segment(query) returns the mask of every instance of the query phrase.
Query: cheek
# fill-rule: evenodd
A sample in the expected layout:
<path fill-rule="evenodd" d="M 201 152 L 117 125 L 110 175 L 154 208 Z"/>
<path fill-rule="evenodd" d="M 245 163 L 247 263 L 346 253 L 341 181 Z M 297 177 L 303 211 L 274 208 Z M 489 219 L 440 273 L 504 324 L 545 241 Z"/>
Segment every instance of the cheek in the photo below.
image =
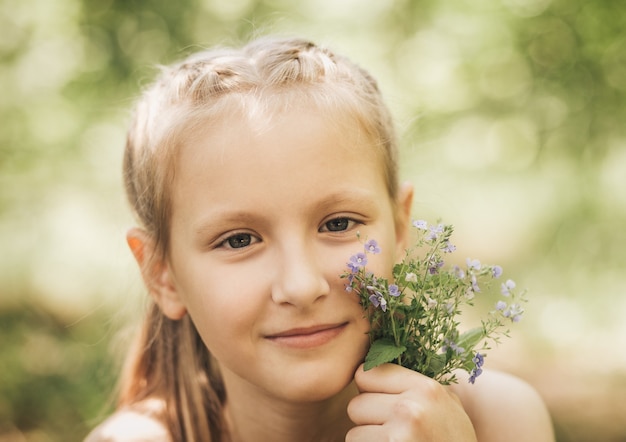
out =
<path fill-rule="evenodd" d="M 220 361 L 226 361 L 241 357 L 250 352 L 253 347 L 255 332 L 258 328 L 261 306 L 252 302 L 242 302 L 241 297 L 231 296 L 229 292 L 217 292 L 221 295 L 215 295 L 207 289 L 206 294 L 206 299 L 210 299 L 210 302 L 195 303 L 189 308 L 188 312 L 202 340 L 209 351 Z"/>
<path fill-rule="evenodd" d="M 216 340 L 228 339 L 238 334 L 247 333 L 254 325 L 264 308 L 264 302 L 269 299 L 267 277 L 265 273 L 249 268 L 236 270 L 234 266 L 203 265 L 195 272 L 190 266 L 185 273 L 181 275 L 179 289 L 190 316 L 207 345 Z"/>
<path fill-rule="evenodd" d="M 391 279 L 392 275 L 393 267 L 396 263 L 398 259 L 396 246 L 391 236 L 384 239 L 379 242 L 381 252 L 375 255 L 370 253 L 368 255 L 368 262 L 366 266 L 366 270 L 373 273 L 378 277 L 387 278 L 391 284 Z"/>

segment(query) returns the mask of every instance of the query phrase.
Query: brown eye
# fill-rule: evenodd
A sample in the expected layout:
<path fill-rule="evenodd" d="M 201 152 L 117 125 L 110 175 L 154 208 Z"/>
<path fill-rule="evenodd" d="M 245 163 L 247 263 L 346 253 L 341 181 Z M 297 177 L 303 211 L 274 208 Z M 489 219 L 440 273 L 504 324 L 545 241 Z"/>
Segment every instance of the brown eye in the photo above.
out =
<path fill-rule="evenodd" d="M 227 244 L 231 248 L 241 248 L 249 246 L 252 242 L 252 238 L 250 234 L 240 233 L 227 238 L 224 242 L 225 246 Z"/>
<path fill-rule="evenodd" d="M 351 220 L 347 218 L 337 218 L 327 222 L 324 226 L 327 231 L 333 232 L 337 232 L 346 230 L 349 228 Z"/>

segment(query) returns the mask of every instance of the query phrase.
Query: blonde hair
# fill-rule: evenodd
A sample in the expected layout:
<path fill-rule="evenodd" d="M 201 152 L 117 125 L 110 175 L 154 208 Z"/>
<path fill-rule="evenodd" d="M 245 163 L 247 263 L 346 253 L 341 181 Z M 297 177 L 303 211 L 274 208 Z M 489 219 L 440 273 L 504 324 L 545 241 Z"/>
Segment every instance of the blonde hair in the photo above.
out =
<path fill-rule="evenodd" d="M 171 207 L 170 189 L 176 173 L 176 154 L 196 128 L 213 124 L 230 115 L 234 105 L 241 112 L 264 114 L 290 103 L 304 103 L 322 111 L 332 110 L 350 114 L 379 149 L 389 193 L 393 201 L 397 191 L 397 145 L 389 111 L 383 101 L 376 81 L 365 71 L 345 58 L 305 40 L 294 39 L 261 38 L 239 49 L 218 49 L 200 52 L 169 68 L 163 68 L 161 75 L 143 94 L 136 106 L 127 141 L 124 159 L 124 180 L 130 204 L 142 226 L 155 242 L 156 248 L 151 260 L 167 258 Z M 188 316 L 178 321 L 168 320 L 153 303 L 145 319 L 142 331 L 129 355 L 122 379 L 119 405 L 124 406 L 137 406 L 146 399 L 157 397 L 165 402 L 165 410 L 158 418 L 164 422 L 175 441 L 217 441 L 225 434 L 221 409 L 227 397 L 216 365 Z"/>

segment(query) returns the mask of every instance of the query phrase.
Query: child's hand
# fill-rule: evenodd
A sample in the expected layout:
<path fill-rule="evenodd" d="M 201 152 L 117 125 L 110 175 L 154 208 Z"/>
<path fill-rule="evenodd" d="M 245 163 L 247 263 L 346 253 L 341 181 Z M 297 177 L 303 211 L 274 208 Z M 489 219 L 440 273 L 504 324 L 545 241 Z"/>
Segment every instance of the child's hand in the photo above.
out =
<path fill-rule="evenodd" d="M 348 416 L 357 425 L 349 431 L 346 437 L 346 442 L 363 441 L 462 441 L 476 441 L 476 436 L 471 422 L 457 397 L 446 387 L 431 379 L 416 372 L 394 364 L 384 364 L 368 371 L 363 371 L 363 366 L 359 367 L 355 375 L 355 382 L 361 394 L 352 399 L 348 406 Z"/>

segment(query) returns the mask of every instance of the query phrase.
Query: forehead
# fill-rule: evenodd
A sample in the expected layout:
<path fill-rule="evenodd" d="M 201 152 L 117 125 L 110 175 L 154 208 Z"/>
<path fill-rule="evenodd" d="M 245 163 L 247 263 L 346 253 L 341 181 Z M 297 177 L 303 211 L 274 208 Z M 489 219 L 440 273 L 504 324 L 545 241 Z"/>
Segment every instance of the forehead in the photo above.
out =
<path fill-rule="evenodd" d="M 174 206 L 179 206 L 182 201 L 199 188 L 206 193 L 206 198 L 217 193 L 252 199 L 258 197 L 260 191 L 268 192 L 290 186 L 296 189 L 296 184 L 308 181 L 307 185 L 297 190 L 305 195 L 319 190 L 322 186 L 338 188 L 356 183 L 364 173 L 373 185 L 385 189 L 385 166 L 377 141 L 372 139 L 359 120 L 348 113 L 335 109 L 320 110 L 306 102 L 293 103 L 281 108 L 242 106 L 240 100 L 237 106 L 225 108 L 220 117 L 199 125 L 188 136 L 178 155 L 173 194 Z"/>
<path fill-rule="evenodd" d="M 252 144 L 272 132 L 276 142 L 280 140 L 281 131 L 287 137 L 294 125 L 302 129 L 310 125 L 308 121 L 314 119 L 318 127 L 327 136 L 333 135 L 337 137 L 335 141 L 358 151 L 360 155 L 368 156 L 376 155 L 384 169 L 386 164 L 384 143 L 380 139 L 380 134 L 376 132 L 375 125 L 355 102 L 353 97 L 346 99 L 339 94 L 320 93 L 318 88 L 311 90 L 290 88 L 272 90 L 261 93 L 231 93 L 219 99 L 217 103 L 207 111 L 200 109 L 191 115 L 179 126 L 177 157 L 184 157 L 191 146 L 203 143 L 205 149 L 213 149 L 227 156 L 234 146 L 244 143 Z M 291 127 L 281 124 L 287 119 L 291 120 Z"/>
<path fill-rule="evenodd" d="M 342 158 L 351 153 L 353 162 L 375 158 L 381 160 L 379 144 L 365 128 L 359 117 L 338 108 L 330 108 L 322 109 L 306 101 L 292 102 L 282 106 L 269 106 L 265 103 L 243 103 L 239 100 L 236 106 L 225 107 L 218 117 L 204 124 L 200 124 L 197 129 L 190 132 L 187 142 L 182 146 L 179 155 L 181 160 L 190 155 L 197 155 L 202 152 L 217 161 L 216 165 L 224 162 L 232 156 L 243 155 L 249 158 L 253 157 L 262 165 L 264 156 L 273 157 L 275 161 L 301 153 L 307 148 L 315 155 L 316 146 L 321 151 L 324 145 L 332 144 L 340 151 Z M 306 164 L 300 163 L 292 166 L 302 168 Z"/>

